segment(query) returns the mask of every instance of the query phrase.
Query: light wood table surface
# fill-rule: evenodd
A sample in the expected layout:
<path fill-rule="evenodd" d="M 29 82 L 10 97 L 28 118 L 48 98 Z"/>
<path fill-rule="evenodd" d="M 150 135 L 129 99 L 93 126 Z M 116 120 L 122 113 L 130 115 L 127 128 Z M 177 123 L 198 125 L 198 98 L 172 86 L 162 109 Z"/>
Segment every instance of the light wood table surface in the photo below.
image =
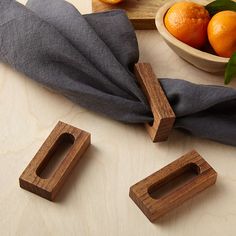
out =
<path fill-rule="evenodd" d="M 8 65 L 0 64 L 0 208 L 0 235 L 4 236 L 11 235 L 46 235 L 74 235 L 85 236 L 89 235 L 114 236 L 119 235 L 126 236 L 146 236 L 159 235 L 164 236 L 203 235 L 236 236 L 236 148 L 191 136 L 179 131 L 173 131 L 169 141 L 159 144 L 153 144 L 142 126 L 128 125 L 117 122 L 79 107 L 62 96 L 43 88 L 28 78 L 12 69 Z M 128 196 L 130 186 L 186 153 L 192 149 L 196 149 L 215 169 L 219 173 L 217 184 L 168 214 L 155 224 L 151 224 Z M 24 190 L 19 187 L 18 178 L 59 119 L 63 121 L 92 133 L 92 145 L 71 176 L 60 194 L 56 203 L 48 201 Z M 158 77 L 180 78 L 197 83 L 223 85 L 223 77 L 209 74 L 198 70 L 175 55 L 162 40 L 157 31 L 138 31 L 137 35 L 139 43 L 141 56 L 140 60 L 151 63 Z M 69 0 L 83 13 L 91 12 L 91 0 Z M 236 81 L 229 85 L 236 88 Z M 21 0 L 22 4 L 27 1 Z"/>

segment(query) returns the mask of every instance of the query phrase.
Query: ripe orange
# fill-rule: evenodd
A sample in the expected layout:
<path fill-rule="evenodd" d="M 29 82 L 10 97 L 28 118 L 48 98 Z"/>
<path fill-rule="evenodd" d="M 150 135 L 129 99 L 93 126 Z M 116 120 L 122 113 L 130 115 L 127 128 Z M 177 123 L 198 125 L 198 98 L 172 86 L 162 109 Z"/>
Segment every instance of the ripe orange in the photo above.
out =
<path fill-rule="evenodd" d="M 210 44 L 218 55 L 224 57 L 231 57 L 231 56 L 236 50 L 236 12 L 232 11 L 221 11 L 213 16 L 209 23 L 208 28 L 208 36 Z"/>
<path fill-rule="evenodd" d="M 111 4 L 117 4 L 123 1 L 124 0 L 100 0 L 100 1 Z"/>
<path fill-rule="evenodd" d="M 201 5 L 191 2 L 178 2 L 173 5 L 167 12 L 164 18 L 164 22 L 167 29 L 171 34 L 181 41 L 191 46 L 196 48 L 200 48 L 206 43 L 207 39 L 207 26 L 210 20 L 209 12 Z"/>

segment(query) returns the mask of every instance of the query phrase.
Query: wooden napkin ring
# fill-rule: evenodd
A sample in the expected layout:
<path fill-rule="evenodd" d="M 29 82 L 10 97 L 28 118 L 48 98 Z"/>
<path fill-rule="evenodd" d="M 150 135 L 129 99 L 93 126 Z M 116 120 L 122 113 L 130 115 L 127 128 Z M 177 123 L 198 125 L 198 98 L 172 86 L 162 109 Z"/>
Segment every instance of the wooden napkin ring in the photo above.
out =
<path fill-rule="evenodd" d="M 20 186 L 21 187 L 40 196 L 49 200 L 53 201 L 62 187 L 66 179 L 79 160 L 88 148 L 90 144 L 90 134 L 84 131 L 69 125 L 62 122 L 59 122 L 48 137 L 35 156 L 31 161 L 27 167 L 19 178 Z M 64 141 L 67 141 L 71 143 L 70 149 L 68 151 L 65 157 L 56 169 L 49 178 L 44 178 L 40 177 L 41 173 L 51 159 L 52 156 Z"/>
<path fill-rule="evenodd" d="M 154 118 L 153 124 L 145 124 L 146 129 L 150 136 L 153 142 L 157 142 L 166 141 L 173 127 L 175 120 L 175 115 L 162 88 L 160 83 L 156 77 L 154 73 L 150 64 L 146 63 L 139 63 L 135 65 L 134 70 L 135 75 L 139 83 L 142 90 L 146 96 L 147 100 L 149 103 L 151 110 L 153 114 Z"/>
<path fill-rule="evenodd" d="M 160 217 L 200 192 L 212 185 L 216 182 L 217 174 L 213 168 L 195 151 L 192 151 L 176 160 L 160 170 L 134 185 L 130 188 L 130 192 L 129 194 L 131 198 L 148 218 L 152 222 L 156 221 Z M 190 172 L 191 177 L 188 176 Z M 184 184 L 183 179 L 185 179 Z"/>

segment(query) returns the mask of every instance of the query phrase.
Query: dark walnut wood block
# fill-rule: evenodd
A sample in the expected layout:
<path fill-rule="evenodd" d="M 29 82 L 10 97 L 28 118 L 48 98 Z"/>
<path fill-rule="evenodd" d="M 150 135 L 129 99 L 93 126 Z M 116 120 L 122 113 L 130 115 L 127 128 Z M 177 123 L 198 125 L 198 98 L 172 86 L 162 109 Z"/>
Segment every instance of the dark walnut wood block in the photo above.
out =
<path fill-rule="evenodd" d="M 32 160 L 19 178 L 20 186 L 21 187 L 42 197 L 52 201 L 54 200 L 74 167 L 90 145 L 90 134 L 84 131 L 69 125 L 62 122 L 59 122 L 48 137 L 35 156 Z M 67 143 L 71 144 L 69 149 L 64 158 L 49 178 L 43 178 L 41 175 L 42 172 L 46 167 L 57 150 L 63 143 Z"/>
<path fill-rule="evenodd" d="M 168 0 L 124 0 L 124 2 L 117 4 L 114 5 L 105 3 L 98 0 L 92 0 L 92 11 L 95 12 L 100 12 L 112 10 L 117 9 L 124 9 L 133 25 L 136 30 L 152 30 L 156 29 L 155 22 L 155 18 L 157 11 L 161 5 L 162 5 Z"/>
<path fill-rule="evenodd" d="M 150 64 L 146 63 L 139 63 L 135 65 L 134 70 L 135 76 L 139 83 L 142 90 L 146 96 L 147 100 L 149 103 L 151 110 L 153 114 L 154 118 L 153 124 L 145 124 L 146 129 L 150 136 L 153 142 L 159 142 L 166 141 L 173 127 L 175 120 L 175 114 L 171 107 L 167 98 L 162 88 L 160 83 L 156 77 L 154 73 Z"/>
<path fill-rule="evenodd" d="M 195 151 L 192 151 L 176 160 L 170 164 L 129 188 L 131 189 L 129 194 L 131 198 L 147 217 L 152 222 L 156 221 L 157 219 L 173 209 L 177 207 L 200 192 L 212 185 L 216 182 L 217 174 L 213 168 Z"/>

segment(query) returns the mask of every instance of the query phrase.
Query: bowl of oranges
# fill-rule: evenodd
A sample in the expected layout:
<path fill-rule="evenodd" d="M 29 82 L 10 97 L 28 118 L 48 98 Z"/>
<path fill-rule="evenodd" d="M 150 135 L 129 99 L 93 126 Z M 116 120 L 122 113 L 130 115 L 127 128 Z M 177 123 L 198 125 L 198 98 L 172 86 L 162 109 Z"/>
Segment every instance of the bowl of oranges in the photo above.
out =
<path fill-rule="evenodd" d="M 196 67 L 208 72 L 215 73 L 224 72 L 230 57 L 236 50 L 236 12 L 228 10 L 218 12 L 213 15 L 210 14 L 205 6 L 210 2 L 198 1 L 196 2 L 192 1 L 170 1 L 163 5 L 158 11 L 156 17 L 156 26 L 160 34 L 172 50 L 182 58 Z"/>

